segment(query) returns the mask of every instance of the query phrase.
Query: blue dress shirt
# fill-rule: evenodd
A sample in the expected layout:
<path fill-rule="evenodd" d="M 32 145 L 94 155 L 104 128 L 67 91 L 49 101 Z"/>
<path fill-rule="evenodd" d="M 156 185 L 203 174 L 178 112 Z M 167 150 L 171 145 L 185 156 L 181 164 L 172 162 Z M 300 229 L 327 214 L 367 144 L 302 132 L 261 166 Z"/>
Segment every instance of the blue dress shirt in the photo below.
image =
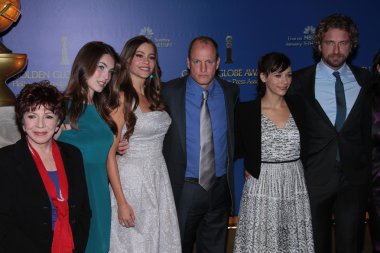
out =
<path fill-rule="evenodd" d="M 187 166 L 185 176 L 188 177 L 199 178 L 200 141 L 200 111 L 202 100 L 202 93 L 204 89 L 200 86 L 189 76 L 186 85 L 186 99 L 185 103 L 186 121 L 186 139 L 187 161 Z M 216 173 L 217 177 L 223 176 L 226 172 L 227 166 L 227 138 L 228 132 L 226 107 L 225 102 L 224 93 L 219 83 L 214 79 L 208 88 L 209 94 L 207 103 L 209 108 L 213 131 Z"/>
<path fill-rule="evenodd" d="M 321 60 L 317 65 L 316 69 L 315 90 L 315 96 L 317 100 L 323 109 L 333 125 L 335 124 L 336 112 L 337 108 L 336 104 L 335 89 L 335 83 L 336 79 L 333 75 L 334 70 L 328 66 Z M 357 82 L 352 72 L 348 66 L 345 63 L 339 70 L 340 76 L 343 83 L 345 93 L 346 105 L 347 112 L 346 117 L 348 116 L 357 98 L 361 88 Z"/>

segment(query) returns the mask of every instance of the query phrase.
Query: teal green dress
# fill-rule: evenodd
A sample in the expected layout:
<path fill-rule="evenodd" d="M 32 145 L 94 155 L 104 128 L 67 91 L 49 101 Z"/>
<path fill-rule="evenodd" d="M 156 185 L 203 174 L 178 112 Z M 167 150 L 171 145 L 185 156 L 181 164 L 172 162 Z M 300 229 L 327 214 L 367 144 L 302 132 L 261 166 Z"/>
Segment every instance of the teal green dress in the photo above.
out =
<path fill-rule="evenodd" d="M 85 172 L 92 215 L 90 227 L 89 238 L 86 249 L 86 253 L 107 253 L 109 249 L 110 231 L 111 213 L 109 189 L 106 165 L 108 153 L 113 141 L 114 135 L 110 128 L 98 113 L 94 105 L 88 105 L 85 111 L 80 117 L 78 121 L 79 130 L 73 130 L 62 131 L 58 140 L 72 144 L 79 148 L 83 154 Z"/>

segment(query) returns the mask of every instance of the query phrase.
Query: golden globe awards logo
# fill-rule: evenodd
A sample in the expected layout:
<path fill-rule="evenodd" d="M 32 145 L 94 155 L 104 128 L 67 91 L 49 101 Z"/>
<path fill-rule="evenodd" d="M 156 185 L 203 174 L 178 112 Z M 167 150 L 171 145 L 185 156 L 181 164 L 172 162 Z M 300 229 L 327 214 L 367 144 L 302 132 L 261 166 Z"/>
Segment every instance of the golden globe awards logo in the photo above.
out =
<path fill-rule="evenodd" d="M 66 36 L 62 36 L 61 39 L 61 60 L 60 65 L 66 65 L 66 66 L 70 65 L 70 62 L 68 56 L 68 38 Z"/>
<path fill-rule="evenodd" d="M 296 36 L 291 36 L 289 35 L 285 44 L 288 47 L 309 47 L 313 46 L 313 42 L 315 33 L 315 27 L 314 27 L 310 25 L 305 27 L 302 35 Z"/>
<path fill-rule="evenodd" d="M 227 64 L 231 64 L 233 63 L 232 56 L 232 37 L 231 35 L 227 35 L 225 39 L 226 41 L 226 58 L 225 63 Z"/>
<path fill-rule="evenodd" d="M 36 82 L 44 80 L 50 80 L 52 84 L 61 90 L 64 90 L 67 85 L 70 75 L 71 64 L 68 55 L 68 50 L 69 40 L 66 35 L 61 35 L 60 45 L 56 45 L 55 49 L 60 51 L 60 59 L 58 58 L 55 64 L 50 64 L 48 68 L 41 68 L 35 69 L 29 68 L 25 71 L 22 74 L 19 78 L 11 82 L 11 86 L 15 89 L 20 89 L 26 85 L 24 84 Z"/>
<path fill-rule="evenodd" d="M 148 38 L 152 40 L 158 48 L 167 48 L 172 47 L 172 43 L 170 39 L 168 38 L 156 38 L 152 29 L 148 26 L 144 27 L 140 30 L 140 35 L 143 35 Z"/>

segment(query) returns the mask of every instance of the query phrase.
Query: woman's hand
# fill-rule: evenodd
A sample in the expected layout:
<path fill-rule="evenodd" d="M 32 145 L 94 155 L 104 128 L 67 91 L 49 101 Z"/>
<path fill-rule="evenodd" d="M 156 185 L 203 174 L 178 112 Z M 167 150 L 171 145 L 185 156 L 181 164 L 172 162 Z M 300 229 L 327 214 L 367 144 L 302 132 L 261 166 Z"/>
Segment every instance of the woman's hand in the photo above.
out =
<path fill-rule="evenodd" d="M 127 228 L 130 227 L 134 227 L 135 225 L 135 217 L 134 212 L 131 206 L 127 203 L 126 203 L 118 206 L 118 215 L 119 223 L 123 226 Z"/>
<path fill-rule="evenodd" d="M 58 128 L 60 129 L 57 129 L 53 137 L 54 137 L 55 140 L 58 140 L 60 135 L 63 132 L 61 131 L 69 130 L 71 129 L 71 125 L 69 124 L 64 124 L 64 123 Z"/>
<path fill-rule="evenodd" d="M 247 180 L 253 176 L 246 170 L 244 170 L 245 181 L 246 180 Z"/>

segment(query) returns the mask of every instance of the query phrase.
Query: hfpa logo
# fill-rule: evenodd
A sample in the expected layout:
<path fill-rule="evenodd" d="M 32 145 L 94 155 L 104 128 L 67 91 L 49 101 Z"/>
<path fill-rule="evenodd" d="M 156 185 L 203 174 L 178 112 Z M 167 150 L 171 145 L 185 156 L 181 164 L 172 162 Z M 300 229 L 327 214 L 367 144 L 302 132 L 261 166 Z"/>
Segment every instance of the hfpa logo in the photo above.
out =
<path fill-rule="evenodd" d="M 140 35 L 142 35 L 153 41 L 157 47 L 166 48 L 170 47 L 172 46 L 172 42 L 171 39 L 167 38 L 158 38 L 154 36 L 154 33 L 152 29 L 148 26 L 144 27 L 140 30 Z"/>
<path fill-rule="evenodd" d="M 147 38 L 152 40 L 154 34 L 152 29 L 149 27 L 143 27 L 140 31 L 140 35 L 142 35 L 146 37 Z"/>
<path fill-rule="evenodd" d="M 306 26 L 303 33 L 304 35 L 304 40 L 308 40 L 312 41 L 314 39 L 315 31 L 315 27 L 311 26 L 307 26 L 307 28 Z"/>

